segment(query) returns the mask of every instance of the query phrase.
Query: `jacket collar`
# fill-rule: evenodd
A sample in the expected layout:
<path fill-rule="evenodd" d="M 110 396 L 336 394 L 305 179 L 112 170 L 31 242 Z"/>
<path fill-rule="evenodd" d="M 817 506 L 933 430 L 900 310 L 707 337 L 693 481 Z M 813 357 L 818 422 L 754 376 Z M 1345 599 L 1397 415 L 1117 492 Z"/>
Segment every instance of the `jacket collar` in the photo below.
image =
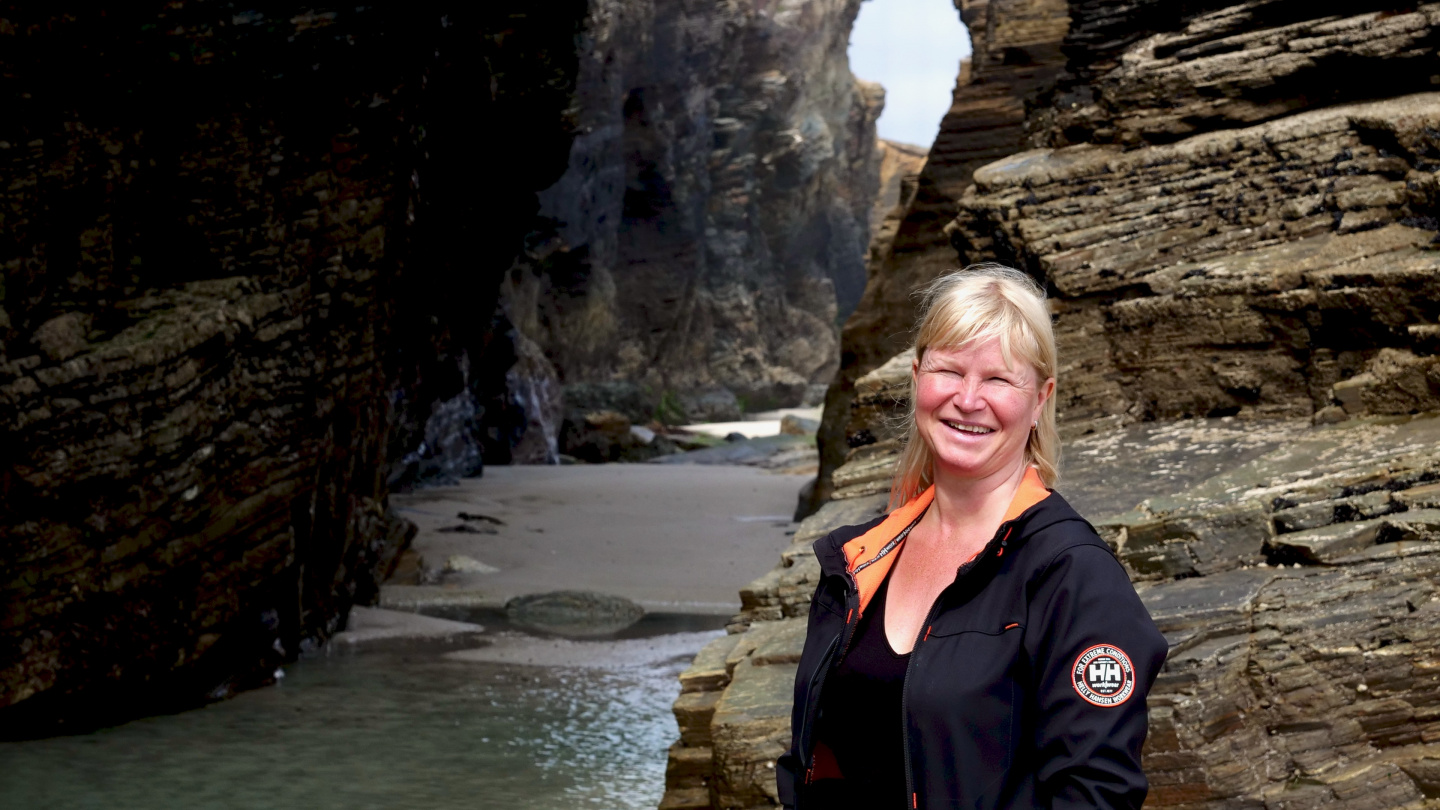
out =
<path fill-rule="evenodd" d="M 844 560 L 844 570 L 850 574 L 859 593 L 859 610 L 862 615 L 896 560 L 906 538 L 934 500 L 935 490 L 933 485 L 916 498 L 890 513 L 874 527 L 843 544 L 840 550 Z M 1033 466 L 1028 468 L 1002 520 L 1002 528 L 1051 495 Z M 822 555 L 822 570 L 827 567 Z"/>

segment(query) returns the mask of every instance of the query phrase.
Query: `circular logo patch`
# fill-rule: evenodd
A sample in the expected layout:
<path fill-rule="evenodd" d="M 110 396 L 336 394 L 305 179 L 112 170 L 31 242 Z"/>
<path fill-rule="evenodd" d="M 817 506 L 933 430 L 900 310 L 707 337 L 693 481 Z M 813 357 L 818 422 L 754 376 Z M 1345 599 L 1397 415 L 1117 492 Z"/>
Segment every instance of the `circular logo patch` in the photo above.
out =
<path fill-rule="evenodd" d="M 1132 663 L 1126 654 L 1117 647 L 1102 644 L 1090 647 L 1078 656 L 1072 669 L 1072 679 L 1074 687 L 1080 696 L 1095 706 L 1112 707 L 1124 703 L 1134 691 L 1134 672 Z"/>

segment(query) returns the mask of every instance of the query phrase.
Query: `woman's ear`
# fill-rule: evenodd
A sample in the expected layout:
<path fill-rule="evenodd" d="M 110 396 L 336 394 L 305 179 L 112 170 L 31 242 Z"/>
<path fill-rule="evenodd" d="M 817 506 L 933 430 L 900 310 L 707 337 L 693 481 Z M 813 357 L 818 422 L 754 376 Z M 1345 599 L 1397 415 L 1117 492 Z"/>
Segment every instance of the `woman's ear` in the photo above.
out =
<path fill-rule="evenodd" d="M 1053 394 L 1056 386 L 1056 381 L 1054 377 L 1050 377 L 1041 385 L 1038 394 L 1038 400 L 1037 407 L 1041 409 Z"/>

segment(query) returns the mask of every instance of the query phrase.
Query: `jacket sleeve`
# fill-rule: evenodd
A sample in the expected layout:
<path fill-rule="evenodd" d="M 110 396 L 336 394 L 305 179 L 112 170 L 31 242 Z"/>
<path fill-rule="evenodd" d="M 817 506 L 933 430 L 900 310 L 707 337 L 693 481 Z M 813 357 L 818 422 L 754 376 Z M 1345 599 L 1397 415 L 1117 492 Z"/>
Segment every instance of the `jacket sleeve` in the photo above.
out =
<path fill-rule="evenodd" d="M 777 793 L 782 807 L 788 810 L 796 805 L 796 788 L 801 780 L 802 759 L 799 750 L 799 734 L 804 708 L 806 668 L 803 663 L 812 653 L 812 639 L 818 609 L 817 600 L 824 583 L 820 583 L 812 595 L 805 646 L 802 656 L 802 665 L 798 667 L 792 702 L 791 732 L 789 744 L 785 752 L 777 759 L 775 769 Z"/>
<path fill-rule="evenodd" d="M 1146 696 L 1165 659 L 1167 647 L 1121 566 L 1104 545 L 1086 543 L 1062 550 L 1033 583 L 1025 644 L 1035 669 L 1034 740 L 1036 782 L 1041 806 L 1056 809 L 1081 808 L 1141 808 L 1149 787 L 1139 760 L 1147 731 Z"/>
<path fill-rule="evenodd" d="M 795 788 L 799 780 L 800 759 L 798 754 L 795 728 L 796 722 L 793 716 L 797 711 L 792 707 L 792 731 L 790 744 L 785 753 L 777 759 L 775 771 L 778 795 L 782 807 L 789 810 L 796 805 Z"/>

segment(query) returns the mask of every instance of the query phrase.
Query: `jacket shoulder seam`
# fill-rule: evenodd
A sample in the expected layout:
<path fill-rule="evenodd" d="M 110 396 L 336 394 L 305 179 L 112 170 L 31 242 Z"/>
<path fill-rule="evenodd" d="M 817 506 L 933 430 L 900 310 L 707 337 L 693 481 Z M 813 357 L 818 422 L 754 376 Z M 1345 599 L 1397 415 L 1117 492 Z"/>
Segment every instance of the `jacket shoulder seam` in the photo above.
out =
<path fill-rule="evenodd" d="M 1113 552 L 1095 532 L 1087 521 L 1080 519 L 1076 521 L 1064 521 L 1068 522 L 1080 522 L 1086 526 L 1088 536 L 1074 539 L 1066 539 L 1061 547 L 1055 550 L 1046 563 L 1038 568 L 1038 573 L 1043 573 L 1050 570 L 1061 555 L 1072 549 L 1089 547 L 1103 550 L 1108 558 L 1117 565 L 1121 565 Z"/>

